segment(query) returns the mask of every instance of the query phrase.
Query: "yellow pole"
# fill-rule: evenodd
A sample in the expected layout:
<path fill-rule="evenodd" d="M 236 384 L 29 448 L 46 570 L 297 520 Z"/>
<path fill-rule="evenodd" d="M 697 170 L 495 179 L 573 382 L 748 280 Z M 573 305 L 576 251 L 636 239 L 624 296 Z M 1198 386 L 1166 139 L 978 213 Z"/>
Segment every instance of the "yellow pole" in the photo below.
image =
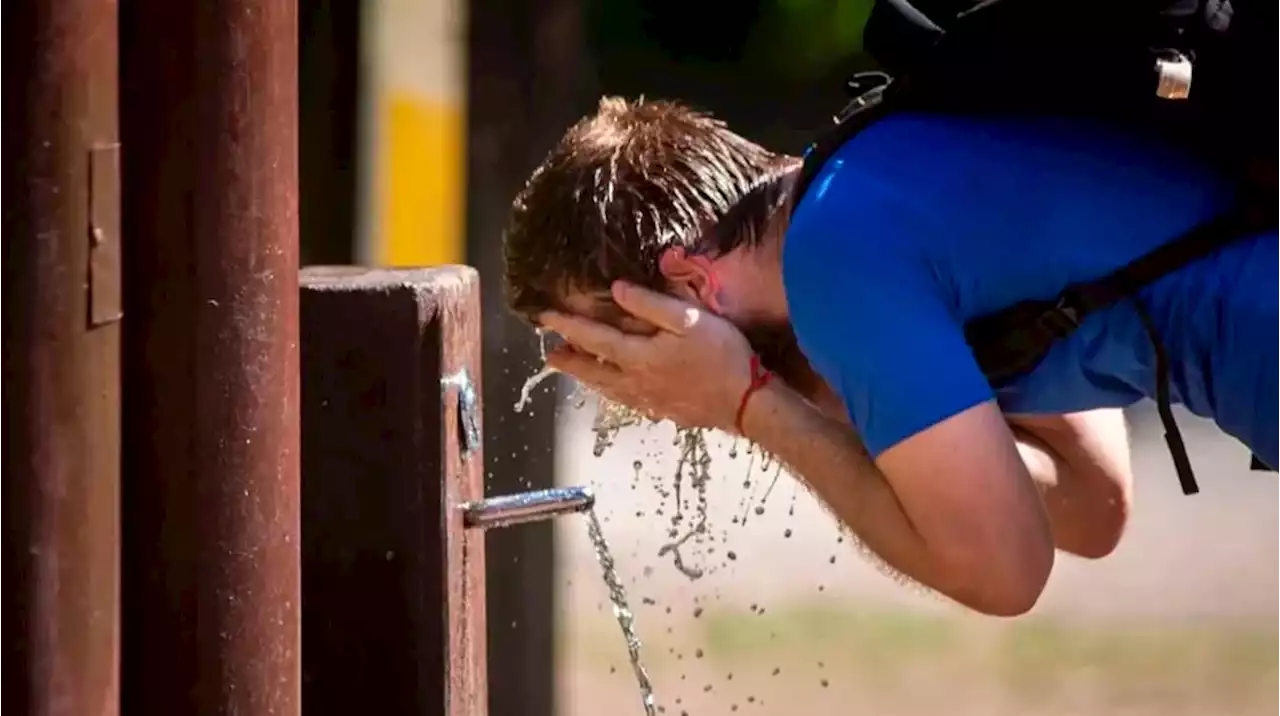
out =
<path fill-rule="evenodd" d="M 465 42 L 464 3 L 454 0 L 378 0 L 368 3 L 369 21 L 365 55 L 370 61 L 370 130 L 371 183 L 365 204 L 368 213 L 362 261 L 379 265 L 418 266 L 464 262 L 465 160 Z"/>

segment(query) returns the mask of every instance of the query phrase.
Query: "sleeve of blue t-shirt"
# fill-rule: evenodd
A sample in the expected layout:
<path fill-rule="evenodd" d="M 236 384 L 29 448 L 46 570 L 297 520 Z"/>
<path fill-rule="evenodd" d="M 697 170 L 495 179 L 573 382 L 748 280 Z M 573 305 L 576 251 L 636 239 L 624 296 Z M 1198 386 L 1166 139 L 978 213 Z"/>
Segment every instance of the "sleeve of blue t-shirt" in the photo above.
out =
<path fill-rule="evenodd" d="M 861 220 L 857 226 L 844 227 L 823 219 L 821 206 L 788 232 L 784 256 L 784 280 L 792 325 L 803 353 L 821 376 L 841 395 L 852 422 L 873 458 L 911 436 L 993 397 L 993 391 L 980 371 L 965 340 L 962 325 L 955 316 L 916 241 L 900 233 L 929 229 L 882 204 L 873 213 L 851 212 Z M 903 222 L 894 223 L 894 215 L 903 216 Z M 852 214 L 839 210 L 835 218 Z"/>

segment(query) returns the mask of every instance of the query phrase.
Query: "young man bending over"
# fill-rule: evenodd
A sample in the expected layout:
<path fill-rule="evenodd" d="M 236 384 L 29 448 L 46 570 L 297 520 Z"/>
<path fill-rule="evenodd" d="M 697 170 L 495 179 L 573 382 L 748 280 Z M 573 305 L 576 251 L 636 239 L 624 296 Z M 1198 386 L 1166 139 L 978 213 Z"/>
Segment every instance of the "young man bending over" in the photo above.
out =
<path fill-rule="evenodd" d="M 793 214 L 789 203 L 800 160 L 768 152 L 707 117 L 675 104 L 605 99 L 597 114 L 572 127 L 516 200 L 505 246 L 510 308 L 563 336 L 567 341 L 548 361 L 615 400 L 676 422 L 738 432 L 781 458 L 868 547 L 899 571 L 982 613 L 1014 616 L 1034 606 L 1052 568 L 1055 547 L 1093 559 L 1112 552 L 1123 531 L 1132 500 L 1128 450 L 1120 410 L 1155 391 L 1153 348 L 1136 309 L 1127 302 L 1091 316 L 1027 375 L 994 392 L 976 365 L 962 332 L 965 321 L 1026 299 L 1054 297 L 1065 285 L 1105 274 L 1207 219 L 1234 199 L 1227 181 L 1173 151 L 1081 122 L 891 115 L 858 135 L 829 160 Z M 1272 466 L 1277 462 L 1277 237 L 1273 232 L 1243 240 L 1160 280 L 1138 295 L 1168 348 L 1173 397 L 1242 441 Z M 769 382 L 756 356 L 780 378 Z"/>

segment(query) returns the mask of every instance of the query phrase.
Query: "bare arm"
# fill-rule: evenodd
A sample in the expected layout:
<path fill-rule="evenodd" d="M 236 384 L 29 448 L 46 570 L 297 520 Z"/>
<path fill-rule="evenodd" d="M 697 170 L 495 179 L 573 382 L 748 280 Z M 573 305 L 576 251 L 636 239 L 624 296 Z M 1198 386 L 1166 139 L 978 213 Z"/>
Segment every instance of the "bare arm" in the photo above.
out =
<path fill-rule="evenodd" d="M 1120 409 L 1100 409 L 1063 415 L 1009 416 L 1009 423 L 1025 466 L 1042 493 L 1056 547 L 1081 557 L 1097 559 L 1108 555 L 1114 550 L 1123 534 L 1132 503 L 1132 480 L 1124 416 Z M 813 388 L 803 394 L 825 415 L 852 430 L 844 405 L 826 383 L 816 378 Z"/>
<path fill-rule="evenodd" d="M 770 385 L 753 397 L 744 416 L 745 435 L 785 461 L 860 539 L 895 569 L 975 610 L 994 615 L 1014 615 L 1027 611 L 1037 600 L 1053 564 L 1053 548 L 1042 506 L 1015 450 L 992 456 L 1003 464 L 992 470 L 981 460 L 968 463 L 979 471 L 966 476 L 963 464 L 952 474 L 930 474 L 924 479 L 910 477 L 921 473 L 908 463 L 882 472 L 870 459 L 849 427 L 829 418 L 786 385 L 779 383 Z M 963 442 L 973 420 L 990 422 L 988 406 L 980 405 L 906 441 L 925 439 L 937 443 L 934 448 L 947 449 L 946 443 Z M 1020 472 L 1025 484 L 997 486 L 986 484 Z M 1007 431 L 997 410 L 993 412 L 999 428 Z M 902 476 L 896 484 L 886 477 L 886 473 Z"/>
<path fill-rule="evenodd" d="M 1123 535 L 1131 509 L 1133 492 L 1129 450 L 1123 413 L 1118 409 L 1102 409 L 1057 416 L 1013 416 L 1009 419 L 1025 464 L 1042 492 L 1057 547 L 1085 558 L 1101 558 L 1113 552 Z"/>

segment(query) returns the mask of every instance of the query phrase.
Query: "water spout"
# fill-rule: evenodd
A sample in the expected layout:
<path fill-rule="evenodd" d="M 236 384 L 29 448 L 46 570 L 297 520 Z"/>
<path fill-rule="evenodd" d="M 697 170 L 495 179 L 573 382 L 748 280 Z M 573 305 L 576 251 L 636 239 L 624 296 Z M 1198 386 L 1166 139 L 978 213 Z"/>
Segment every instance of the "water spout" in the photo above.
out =
<path fill-rule="evenodd" d="M 558 516 L 586 511 L 594 505 L 595 497 L 590 487 L 574 486 L 525 492 L 489 498 L 463 504 L 465 527 L 487 529 L 549 519 Z"/>

